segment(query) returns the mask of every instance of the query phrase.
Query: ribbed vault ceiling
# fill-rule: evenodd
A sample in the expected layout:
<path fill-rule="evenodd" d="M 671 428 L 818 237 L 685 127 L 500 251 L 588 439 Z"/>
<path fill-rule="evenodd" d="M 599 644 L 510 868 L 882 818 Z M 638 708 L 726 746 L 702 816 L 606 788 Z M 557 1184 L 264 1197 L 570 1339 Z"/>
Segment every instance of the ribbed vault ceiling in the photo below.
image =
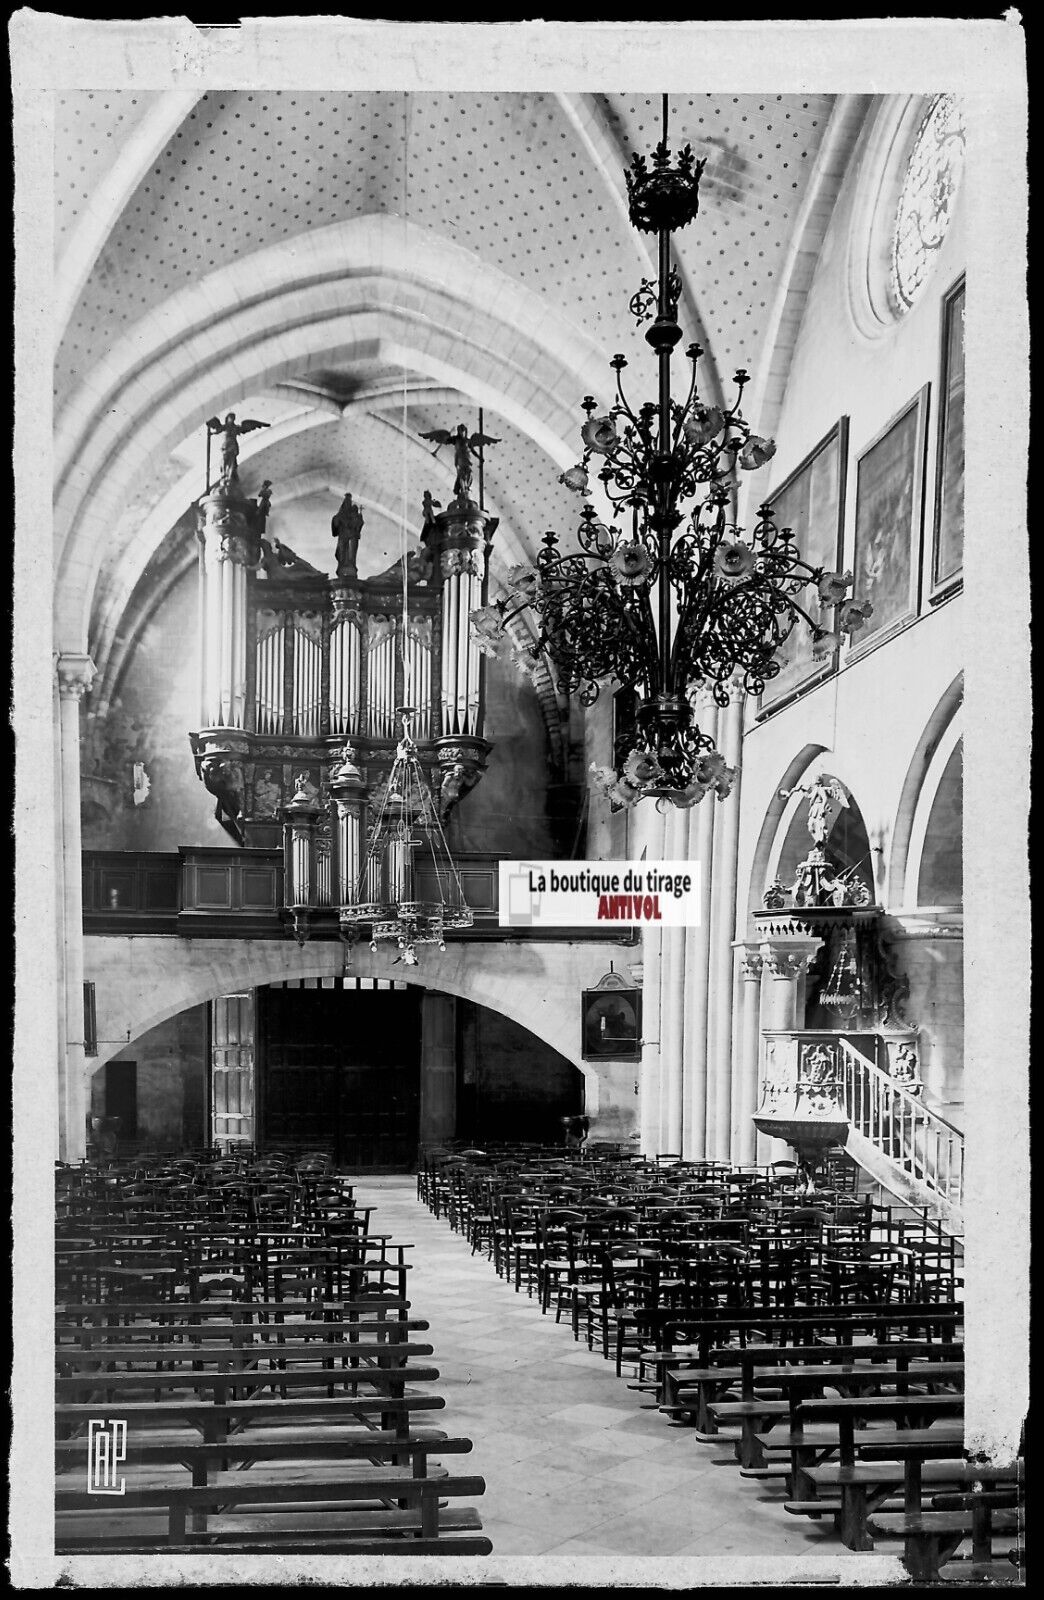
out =
<path fill-rule="evenodd" d="M 655 395 L 653 359 L 628 313 L 629 298 L 652 267 L 648 241 L 626 221 L 623 170 L 632 152 L 651 153 L 661 133 L 661 102 L 657 95 L 310 93 L 207 92 L 189 111 L 128 197 L 93 266 L 55 355 L 58 424 L 88 409 L 78 397 L 82 382 L 121 340 L 133 341 L 171 296 L 275 246 L 300 259 L 303 282 L 312 230 L 371 216 L 401 217 L 534 296 L 594 351 L 627 354 L 626 386 L 636 403 Z M 403 366 L 407 364 L 409 513 L 414 537 L 424 487 L 445 503 L 453 489 L 449 452 L 432 462 L 418 434 L 479 419 L 476 395 L 440 385 L 430 369 L 375 349 L 346 364 L 313 351 L 277 386 L 243 382 L 240 391 L 264 420 L 297 422 L 249 437 L 241 465 L 248 489 L 270 478 L 280 536 L 317 566 L 330 563 L 329 517 L 349 487 L 365 508 L 364 570 L 378 571 L 397 555 L 401 536 Z M 764 337 L 834 97 L 675 95 L 670 102 L 672 148 L 688 142 L 707 163 L 701 187 L 701 215 L 674 240 L 683 283 L 682 328 L 707 346 L 705 389 L 732 393 L 731 372 L 765 360 Z M 577 374 L 576 392 L 555 394 L 559 456 L 497 411 L 495 382 L 485 382 L 485 430 L 502 441 L 486 458 L 486 504 L 502 518 L 503 560 L 535 555 L 544 528 L 571 532 L 579 503 L 556 482 L 566 451 L 578 452 L 579 402 L 592 380 Z M 65 97 L 56 126 L 56 245 L 59 255 L 158 97 L 152 94 L 82 92 Z M 142 572 L 141 528 L 182 484 L 196 495 L 191 462 L 203 460 L 205 408 L 186 401 L 182 436 L 139 459 L 87 597 L 94 633 Z M 490 370 L 508 372 L 521 353 L 510 309 L 474 316 L 472 338 Z M 388 283 L 419 329 L 431 313 L 411 278 L 423 265 L 403 250 L 387 262 Z M 369 309 L 375 286 L 347 260 L 338 291 L 345 312 Z M 212 412 L 236 392 L 235 371 L 215 370 Z"/>

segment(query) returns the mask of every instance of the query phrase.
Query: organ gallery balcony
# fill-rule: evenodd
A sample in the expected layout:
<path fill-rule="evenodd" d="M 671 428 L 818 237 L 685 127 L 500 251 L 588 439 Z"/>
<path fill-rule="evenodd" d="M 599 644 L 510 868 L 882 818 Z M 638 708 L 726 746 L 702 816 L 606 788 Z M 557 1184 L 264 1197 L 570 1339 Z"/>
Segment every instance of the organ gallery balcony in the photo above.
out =
<path fill-rule="evenodd" d="M 85 935 L 159 934 L 213 938 L 287 938 L 286 926 L 282 918 L 284 857 L 283 850 L 184 847 L 175 852 L 89 851 L 83 855 L 83 922 Z M 454 856 L 464 893 L 475 920 L 470 928 L 446 931 L 447 942 L 542 941 L 629 942 L 632 930 L 618 923 L 606 928 L 551 929 L 505 928 L 499 927 L 499 855 L 462 851 Z M 337 906 L 316 907 L 310 937 L 333 940 L 339 937 Z M 427 893 L 422 867 L 418 873 L 420 893 Z"/>

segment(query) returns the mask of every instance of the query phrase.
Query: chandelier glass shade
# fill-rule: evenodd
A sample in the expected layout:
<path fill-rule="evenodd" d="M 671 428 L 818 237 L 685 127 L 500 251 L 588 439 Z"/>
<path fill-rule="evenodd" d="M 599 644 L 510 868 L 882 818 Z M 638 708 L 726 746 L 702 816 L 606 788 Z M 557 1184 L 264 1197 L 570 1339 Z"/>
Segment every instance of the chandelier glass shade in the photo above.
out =
<path fill-rule="evenodd" d="M 433 942 L 443 949 L 446 930 L 470 927 L 473 922 L 428 783 L 425 779 L 411 733 L 412 708 L 398 707 L 403 729 L 388 780 L 373 798 L 374 810 L 365 854 L 352 903 L 341 907 L 340 920 L 343 931 L 351 932 L 366 923 L 370 926 L 371 950 L 377 950 L 381 941 L 394 941 L 406 965 L 417 965 L 416 945 Z"/>
<path fill-rule="evenodd" d="M 604 414 L 590 395 L 583 400 L 582 456 L 559 480 L 583 498 L 574 550 L 562 550 L 557 532 L 545 532 L 534 574 L 510 573 L 506 597 L 472 615 L 478 648 L 497 656 L 508 640 L 507 625 L 529 605 L 539 621 L 535 644 L 512 652 L 525 664 L 547 654 L 562 688 L 590 706 L 606 683 L 631 687 L 639 697 L 633 728 L 614 768 L 594 768 L 596 778 L 615 806 L 631 806 L 648 796 L 687 808 L 711 792 L 724 799 L 736 777 L 698 723 L 695 701 L 701 694 L 726 707 L 734 691 L 759 694 L 780 669 L 779 654 L 796 624 L 804 622 L 822 649 L 859 626 L 872 609 L 848 599 L 851 576 L 804 563 L 790 528 L 777 528 L 770 504 L 761 506 L 749 536 L 736 524 L 734 510 L 741 474 L 761 467 L 775 454 L 775 443 L 752 432 L 740 409 L 748 373 L 737 371 L 732 405 L 704 403 L 698 389 L 699 344 L 687 346 L 687 391 L 682 402 L 671 396 L 671 361 L 682 334 L 677 316 L 682 283 L 670 260 L 671 234 L 695 220 L 703 165 L 687 145 L 674 157 L 667 144 L 667 99 L 664 95 L 664 135 L 650 162 L 636 154 L 626 175 L 631 223 L 658 236 L 658 276 L 633 295 L 630 308 L 658 360 L 658 398 L 634 407 L 623 390 L 624 356 L 615 355 L 616 399 Z M 835 630 L 823 628 L 806 607 L 835 606 Z M 601 519 L 589 500 L 595 475 L 612 520 Z"/>

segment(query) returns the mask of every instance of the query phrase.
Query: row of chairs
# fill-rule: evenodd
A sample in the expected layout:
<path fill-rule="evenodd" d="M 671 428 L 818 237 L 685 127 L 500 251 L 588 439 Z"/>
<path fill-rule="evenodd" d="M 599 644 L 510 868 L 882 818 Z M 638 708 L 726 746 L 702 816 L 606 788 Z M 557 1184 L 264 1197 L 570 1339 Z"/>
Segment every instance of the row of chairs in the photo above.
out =
<path fill-rule="evenodd" d="M 497 1271 L 561 1318 L 567 1311 L 576 1338 L 585 1321 L 588 1341 L 606 1344 L 613 1321 L 639 1322 L 638 1309 L 663 1303 L 697 1305 L 720 1299 L 733 1304 L 768 1304 L 779 1298 L 810 1303 L 950 1297 L 961 1277 L 954 1240 L 921 1238 L 925 1219 L 915 1219 L 916 1239 L 905 1238 L 905 1223 L 869 1201 L 817 1195 L 815 1205 L 804 1204 L 788 1171 L 727 1171 L 722 1163 L 650 1164 L 636 1174 L 634 1164 L 563 1162 L 559 1154 L 542 1162 L 486 1152 L 445 1152 L 440 1162 L 429 1158 L 424 1186 L 430 1208 L 491 1258 Z"/>
<path fill-rule="evenodd" d="M 509 1152 L 432 1152 L 419 1194 L 505 1276 L 605 1356 L 634 1368 L 637 1389 L 653 1396 L 672 1422 L 689 1422 L 699 1440 L 734 1443 L 739 1470 L 784 1491 L 786 1510 L 856 1550 L 898 1538 L 913 1581 L 1022 1582 L 1025 1502 L 1021 1459 L 987 1470 L 963 1458 L 962 1274 L 959 1246 L 930 1217 L 859 1202 L 843 1187 L 808 1202 L 785 1167 L 754 1173 L 711 1172 L 676 1162 L 597 1164 Z"/>

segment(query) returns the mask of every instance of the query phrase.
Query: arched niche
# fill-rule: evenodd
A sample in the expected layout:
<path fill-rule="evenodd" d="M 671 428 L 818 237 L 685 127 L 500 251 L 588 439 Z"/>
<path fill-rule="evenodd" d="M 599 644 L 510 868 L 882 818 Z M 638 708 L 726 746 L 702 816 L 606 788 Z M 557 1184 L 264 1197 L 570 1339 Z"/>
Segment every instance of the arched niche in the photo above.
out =
<path fill-rule="evenodd" d="M 845 785 L 847 806 L 839 810 L 833 818 L 824 846 L 834 865 L 840 873 L 854 868 L 854 876 L 861 877 L 872 887 L 873 879 L 871 850 L 867 829 L 857 802 Z M 807 794 L 793 797 L 797 802 L 790 814 L 789 824 L 782 834 L 775 876 L 788 887 L 794 881 L 798 867 L 808 854 L 812 843 L 808 829 L 809 811 L 809 798 Z"/>
<path fill-rule="evenodd" d="M 963 741 L 958 739 L 948 756 L 927 814 L 923 838 L 920 842 L 917 881 L 917 903 L 918 907 L 957 906 L 963 904 Z"/>
<path fill-rule="evenodd" d="M 879 900 L 878 852 L 870 843 L 868 829 L 841 760 L 823 746 L 807 745 L 791 761 L 775 787 L 761 827 L 751 875 L 747 914 L 762 910 L 766 890 L 776 879 L 788 887 L 793 883 L 798 865 L 813 847 L 808 830 L 808 795 L 802 792 L 820 775 L 829 775 L 839 780 L 848 803 L 833 819 L 825 848 L 840 871 L 853 867 L 869 888 L 872 900 Z"/>
<path fill-rule="evenodd" d="M 888 874 L 887 903 L 890 907 L 908 909 L 929 904 L 957 904 L 961 901 L 926 901 L 920 892 L 922 858 L 929 833 L 937 840 L 944 823 L 945 811 L 949 807 L 949 827 L 955 830 L 954 839 L 961 840 L 962 812 L 960 789 L 960 760 L 953 766 L 954 751 L 962 748 L 963 719 L 962 714 L 963 674 L 958 674 L 941 697 L 918 740 L 902 788 L 893 831 Z M 944 800 L 932 826 L 932 808 L 945 777 L 949 798 Z"/>
<path fill-rule="evenodd" d="M 826 750 L 824 746 L 809 743 L 794 757 L 775 786 L 760 829 L 752 865 L 748 897 L 748 916 L 761 909 L 765 891 L 775 875 L 774 867 L 777 862 L 785 833 L 781 828 L 782 819 L 797 807 L 784 793 L 803 781 L 803 776 Z"/>

